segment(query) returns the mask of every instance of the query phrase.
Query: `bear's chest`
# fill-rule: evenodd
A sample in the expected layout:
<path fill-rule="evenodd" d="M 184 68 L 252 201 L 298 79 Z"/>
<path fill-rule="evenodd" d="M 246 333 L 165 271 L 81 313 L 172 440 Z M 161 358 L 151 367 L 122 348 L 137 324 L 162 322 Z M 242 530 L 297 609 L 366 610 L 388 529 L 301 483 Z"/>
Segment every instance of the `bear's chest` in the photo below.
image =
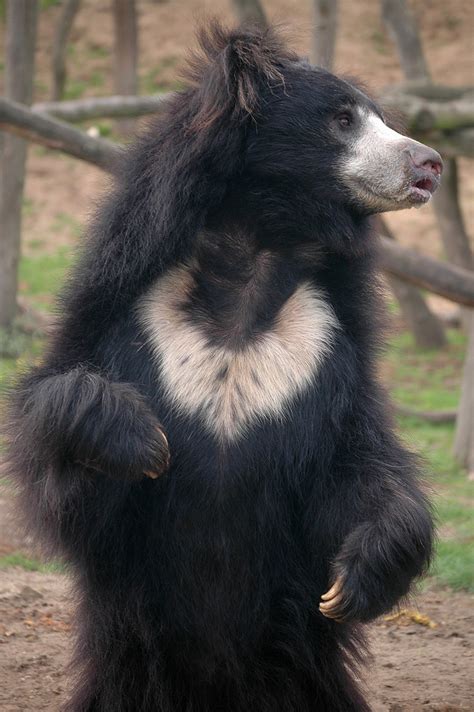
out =
<path fill-rule="evenodd" d="M 263 418 L 284 419 L 295 397 L 311 387 L 323 362 L 329 355 L 338 322 L 331 307 L 323 296 L 308 282 L 301 283 L 279 309 L 270 327 L 259 333 L 242 339 L 238 346 L 213 339 L 203 319 L 195 319 L 188 307 L 193 285 L 192 274 L 186 268 L 176 268 L 160 279 L 140 303 L 140 318 L 156 361 L 157 374 L 170 407 L 185 415 L 199 417 L 209 431 L 222 441 L 234 441 L 243 435 L 257 421 Z"/>

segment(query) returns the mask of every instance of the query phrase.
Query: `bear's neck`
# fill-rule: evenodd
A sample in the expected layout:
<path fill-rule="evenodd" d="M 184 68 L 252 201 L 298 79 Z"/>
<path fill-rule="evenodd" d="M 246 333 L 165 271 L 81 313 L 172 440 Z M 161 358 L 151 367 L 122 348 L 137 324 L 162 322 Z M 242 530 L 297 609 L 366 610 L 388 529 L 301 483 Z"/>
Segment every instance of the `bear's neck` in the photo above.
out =
<path fill-rule="evenodd" d="M 217 231 L 204 231 L 199 235 L 190 267 L 192 278 L 192 290 L 189 296 L 187 309 L 192 319 L 205 325 L 207 334 L 216 342 L 223 342 L 232 347 L 244 343 L 270 328 L 279 312 L 303 279 L 304 271 L 298 263 L 280 251 L 263 246 L 257 241 L 256 236 L 243 231 L 235 226 Z"/>
<path fill-rule="evenodd" d="M 368 255 L 361 256 L 335 253 L 322 246 L 314 234 L 311 240 L 294 238 L 285 241 L 283 235 L 270 236 L 266 230 L 256 231 L 241 222 L 227 221 L 199 233 L 189 268 L 192 276 L 192 287 L 186 307 L 191 319 L 202 324 L 211 340 L 233 347 L 245 343 L 272 328 L 282 309 L 299 287 L 308 283 L 334 306 L 342 323 L 347 323 L 349 329 L 353 320 L 359 320 L 360 300 L 368 297 L 372 266 L 372 261 Z M 350 304 L 344 297 L 351 293 Z"/>

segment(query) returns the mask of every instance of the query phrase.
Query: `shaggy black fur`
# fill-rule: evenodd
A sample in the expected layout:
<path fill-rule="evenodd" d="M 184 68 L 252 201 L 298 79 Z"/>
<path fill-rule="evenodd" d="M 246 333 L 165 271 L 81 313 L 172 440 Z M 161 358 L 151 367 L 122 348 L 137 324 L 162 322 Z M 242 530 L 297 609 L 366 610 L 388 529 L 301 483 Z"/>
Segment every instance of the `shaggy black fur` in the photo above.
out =
<path fill-rule="evenodd" d="M 375 373 L 377 305 L 373 239 L 365 212 L 342 187 L 333 169 L 345 147 L 329 125 L 338 107 L 371 102 L 353 86 L 296 59 L 272 31 L 227 32 L 215 26 L 200 37 L 204 55 L 192 63 L 190 88 L 174 96 L 147 132 L 127 153 L 116 186 L 101 208 L 62 301 L 63 316 L 42 364 L 21 381 L 12 399 L 10 466 L 19 482 L 29 524 L 66 558 L 74 572 L 80 604 L 77 651 L 78 685 L 67 708 L 76 712 L 361 712 L 369 709 L 350 672 L 365 651 L 358 622 L 370 620 L 393 606 L 428 565 L 433 528 L 427 504 L 418 484 L 414 459 L 397 441 Z M 136 316 L 137 300 L 169 267 L 192 259 L 199 287 L 189 305 L 189 319 L 209 325 L 209 340 L 246 339 L 271 327 L 277 311 L 302 280 L 310 280 L 326 295 L 340 323 L 331 352 L 310 388 L 294 398 L 284 419 L 259 419 L 244 437 L 224 446 L 196 419 L 169 410 L 146 338 Z M 318 610 L 319 600 L 337 574 L 344 576 L 343 623 L 328 620 Z M 157 424 L 167 433 L 172 462 L 167 473 L 155 481 L 141 474 L 163 469 L 167 450 Z"/>

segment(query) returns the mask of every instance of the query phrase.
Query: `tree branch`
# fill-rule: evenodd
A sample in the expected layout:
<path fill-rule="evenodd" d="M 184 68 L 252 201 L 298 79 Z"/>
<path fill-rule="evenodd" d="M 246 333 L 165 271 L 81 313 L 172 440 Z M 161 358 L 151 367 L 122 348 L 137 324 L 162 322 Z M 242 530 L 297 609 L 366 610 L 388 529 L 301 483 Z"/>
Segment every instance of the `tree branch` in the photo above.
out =
<path fill-rule="evenodd" d="M 467 91 L 461 96 L 455 99 L 445 100 L 435 97 L 433 93 L 429 98 L 407 91 L 403 86 L 392 90 L 385 91 L 382 97 L 383 104 L 403 113 L 406 118 L 409 130 L 413 132 L 423 132 L 432 130 L 453 131 L 474 126 L 474 94 L 472 90 Z"/>
<path fill-rule="evenodd" d="M 53 83 L 52 96 L 53 100 L 59 100 L 63 94 L 66 77 L 66 55 L 68 39 L 72 28 L 75 17 L 79 9 L 81 0 L 66 0 L 62 9 L 58 24 L 56 28 L 53 41 L 52 62 L 52 71 Z"/>
<path fill-rule="evenodd" d="M 86 133 L 58 120 L 31 111 L 20 104 L 5 99 L 0 97 L 0 128 L 52 149 L 59 150 L 82 160 L 92 163 L 105 170 L 112 171 L 121 155 L 121 148 L 108 140 L 90 137 Z"/>
<path fill-rule="evenodd" d="M 62 120 L 72 123 L 99 118 L 110 118 L 137 117 L 156 113 L 162 108 L 170 94 L 158 94 L 146 96 L 128 96 L 118 95 L 105 97 L 53 102 L 35 103 L 32 108 L 35 112 L 48 114 Z"/>
<path fill-rule="evenodd" d="M 421 255 L 411 249 L 402 247 L 395 242 L 387 238 L 381 237 L 381 248 L 379 252 L 381 266 L 385 271 L 419 287 L 426 289 L 451 301 L 474 308 L 474 272 L 444 263 L 425 255 Z"/>
<path fill-rule="evenodd" d="M 457 414 L 457 410 L 426 411 L 420 411 L 404 406 L 400 404 L 396 404 L 395 407 L 397 414 L 407 417 L 412 417 L 434 423 L 438 424 L 451 423 L 456 421 Z"/>

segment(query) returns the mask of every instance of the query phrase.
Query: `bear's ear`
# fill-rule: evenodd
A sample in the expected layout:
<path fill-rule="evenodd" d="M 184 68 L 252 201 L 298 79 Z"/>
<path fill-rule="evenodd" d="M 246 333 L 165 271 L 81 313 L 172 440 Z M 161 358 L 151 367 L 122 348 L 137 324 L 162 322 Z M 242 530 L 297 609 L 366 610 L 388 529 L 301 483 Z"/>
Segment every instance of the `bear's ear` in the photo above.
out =
<path fill-rule="evenodd" d="M 194 55 L 189 62 L 186 77 L 195 89 L 193 100 L 196 109 L 189 129 L 197 131 L 210 127 L 222 118 L 240 121 L 248 117 L 255 117 L 258 111 L 262 89 L 266 86 L 284 85 L 282 70 L 285 64 L 298 58 L 288 50 L 273 30 L 258 28 L 246 30 L 242 29 L 231 31 L 225 30 L 218 22 L 213 22 L 210 26 L 200 31 L 198 36 L 200 52 Z"/>

